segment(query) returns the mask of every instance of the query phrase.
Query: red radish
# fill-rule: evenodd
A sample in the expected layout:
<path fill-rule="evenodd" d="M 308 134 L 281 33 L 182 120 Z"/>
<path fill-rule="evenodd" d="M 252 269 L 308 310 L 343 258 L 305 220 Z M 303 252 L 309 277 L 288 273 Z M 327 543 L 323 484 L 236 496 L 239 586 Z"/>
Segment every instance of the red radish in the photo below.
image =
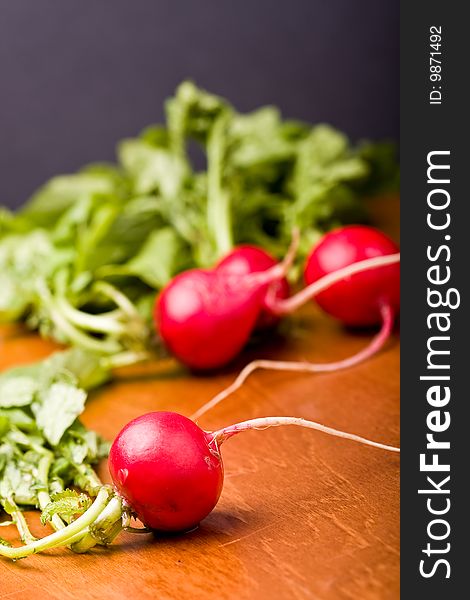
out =
<path fill-rule="evenodd" d="M 33 539 L 23 546 L 12 547 L 0 543 L 0 555 L 15 560 L 49 549 L 67 545 L 76 552 L 85 552 L 97 544 L 109 545 L 123 529 L 137 533 L 146 533 L 151 529 L 169 532 L 187 531 L 197 526 L 216 505 L 222 490 L 224 471 L 220 447 L 227 439 L 243 431 L 264 429 L 284 425 L 294 425 L 320 431 L 329 435 L 347 439 L 392 452 L 400 452 L 399 448 L 372 441 L 365 438 L 328 427 L 315 422 L 293 417 L 266 417 L 249 420 L 211 432 L 206 432 L 185 416 L 171 412 L 153 412 L 141 416 L 128 423 L 117 436 L 110 450 L 109 469 L 115 488 L 105 485 L 94 489 L 96 496 L 90 507 L 67 525 L 63 524 L 53 533 L 41 539 Z M 131 516 L 137 516 L 146 527 L 138 529 L 131 527 Z M 73 492 L 68 492 L 69 500 L 73 502 Z"/>
<path fill-rule="evenodd" d="M 395 316 L 399 312 L 400 300 L 400 268 L 398 262 L 380 267 L 358 272 L 342 279 L 315 295 L 315 299 L 324 310 L 347 325 L 356 326 L 369 326 L 379 324 L 383 318 L 381 307 L 388 306 Z M 399 252 L 398 246 L 385 234 L 371 227 L 359 225 L 351 225 L 333 231 L 325 235 L 308 257 L 305 270 L 305 280 L 308 285 L 318 282 L 327 275 L 364 260 L 393 255 Z M 291 298 L 289 311 L 295 303 Z M 304 297 L 308 295 L 304 289 Z"/>
<path fill-rule="evenodd" d="M 224 470 L 220 449 L 220 445 L 235 434 L 252 429 L 258 430 L 281 425 L 295 425 L 318 430 L 331 435 L 348 439 L 394 452 L 399 452 L 398 448 L 371 441 L 361 437 L 333 429 L 314 422 L 292 417 L 268 417 L 250 420 L 212 432 L 203 431 L 191 420 L 177 413 L 169 412 L 153 412 L 138 417 L 125 426 L 117 436 L 111 448 L 109 459 L 109 468 L 116 489 L 146 526 L 160 531 L 184 531 L 193 528 L 210 513 L 217 503 L 222 489 Z"/>
<path fill-rule="evenodd" d="M 194 369 L 205 370 L 217 368 L 230 362 L 241 350 L 248 340 L 263 309 L 266 290 L 269 285 L 283 279 L 294 257 L 297 247 L 298 237 L 295 232 L 291 247 L 282 263 L 276 263 L 268 269 L 261 272 L 241 273 L 222 268 L 215 268 L 211 270 L 195 269 L 184 272 L 177 276 L 165 287 L 157 298 L 154 310 L 154 318 L 157 330 L 167 347 L 181 362 Z"/>
<path fill-rule="evenodd" d="M 256 272 L 264 271 L 269 269 L 277 264 L 276 259 L 262 248 L 251 245 L 242 245 L 235 248 L 217 264 L 216 269 L 223 272 L 241 276 Z M 273 315 L 267 303 L 266 295 L 269 289 L 270 298 L 277 300 L 284 299 L 289 296 L 289 285 L 285 277 L 265 286 L 264 292 L 265 296 L 262 302 L 262 308 L 256 323 L 256 329 L 265 329 L 273 326 L 279 321 L 279 317 Z"/>
<path fill-rule="evenodd" d="M 399 312 L 400 300 L 400 267 L 398 263 L 378 269 L 374 269 L 353 275 L 349 278 L 339 282 L 317 295 L 315 299 L 324 310 L 347 325 L 358 326 L 374 325 L 381 322 L 380 306 L 388 306 L 395 314 Z M 337 270 L 365 259 L 393 254 L 399 251 L 397 245 L 383 233 L 370 227 L 356 225 L 344 227 L 326 235 L 314 249 L 308 259 L 305 270 L 305 280 L 308 285 Z"/>
<path fill-rule="evenodd" d="M 125 426 L 114 440 L 109 457 L 109 469 L 116 488 L 146 525 L 154 529 L 169 531 L 183 531 L 193 527 L 209 514 L 218 501 L 223 485 L 223 465 L 216 447 L 209 447 L 207 434 L 188 418 L 172 412 L 154 412 L 139 417 Z"/>
<path fill-rule="evenodd" d="M 162 291 L 156 302 L 154 314 L 157 329 L 169 350 L 184 364 L 194 369 L 213 369 L 227 364 L 238 354 L 247 342 L 259 315 L 263 292 L 262 286 L 245 285 L 242 278 L 228 277 L 214 270 L 193 269 L 177 276 Z"/>

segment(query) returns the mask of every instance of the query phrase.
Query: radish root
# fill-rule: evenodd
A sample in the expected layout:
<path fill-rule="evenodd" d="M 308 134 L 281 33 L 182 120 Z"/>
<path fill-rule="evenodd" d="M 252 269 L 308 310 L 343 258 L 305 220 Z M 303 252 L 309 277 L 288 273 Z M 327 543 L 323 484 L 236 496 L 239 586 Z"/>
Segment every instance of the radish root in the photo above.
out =
<path fill-rule="evenodd" d="M 313 363 L 305 361 L 282 361 L 266 360 L 262 359 L 253 361 L 246 365 L 239 374 L 233 383 L 219 393 L 212 399 L 199 408 L 191 417 L 194 420 L 198 419 L 226 398 L 238 390 L 252 373 L 259 369 L 283 371 L 318 373 L 332 372 L 352 367 L 366 360 L 378 352 L 383 347 L 390 335 L 393 324 L 394 317 L 393 312 L 389 306 L 384 305 L 381 309 L 382 319 L 382 326 L 379 332 L 365 348 L 352 356 L 338 361 L 327 363 Z"/>
<path fill-rule="evenodd" d="M 316 430 L 329 435 L 358 442 L 362 444 L 371 446 L 382 449 L 387 451 L 399 453 L 400 448 L 376 442 L 360 436 L 325 426 L 317 422 L 311 421 L 302 418 L 282 417 L 269 417 L 257 418 L 241 422 L 221 429 L 215 432 L 207 434 L 212 437 L 211 441 L 219 445 L 234 435 L 244 431 L 253 430 L 261 430 L 273 427 L 288 425 L 293 425 Z"/>

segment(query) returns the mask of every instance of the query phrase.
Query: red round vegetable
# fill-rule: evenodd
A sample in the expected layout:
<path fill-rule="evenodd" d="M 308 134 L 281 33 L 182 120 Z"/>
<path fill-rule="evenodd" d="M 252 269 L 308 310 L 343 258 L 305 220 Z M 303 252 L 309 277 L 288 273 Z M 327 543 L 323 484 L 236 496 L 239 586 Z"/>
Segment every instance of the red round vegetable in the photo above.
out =
<path fill-rule="evenodd" d="M 325 433 L 395 452 L 399 449 L 321 425 L 315 422 L 293 417 L 266 417 L 247 421 L 223 428 L 215 432 L 206 432 L 185 416 L 170 412 L 154 412 L 140 416 L 126 425 L 117 436 L 111 448 L 109 459 L 109 469 L 116 489 L 140 520 L 148 527 L 162 531 L 183 531 L 194 528 L 216 505 L 222 489 L 224 470 L 219 446 L 234 435 L 243 431 L 261 429 L 282 425 L 294 425 L 319 430 Z"/>
<path fill-rule="evenodd" d="M 220 261 L 216 267 L 217 270 L 241 276 L 256 272 L 264 271 L 269 269 L 277 264 L 277 260 L 270 254 L 262 248 L 251 245 L 242 245 L 236 247 L 226 256 Z M 289 297 L 289 285 L 285 277 L 270 284 L 265 284 L 264 296 L 260 313 L 256 323 L 256 329 L 265 329 L 273 326 L 279 321 L 279 317 L 274 316 L 268 305 L 267 294 L 275 301 Z"/>
<path fill-rule="evenodd" d="M 398 314 L 400 303 L 400 267 L 397 263 L 363 271 L 352 275 L 339 281 L 317 294 L 315 298 L 318 303 L 325 311 L 345 324 L 353 326 L 367 326 L 379 324 L 382 320 L 381 307 L 389 306 L 394 314 Z M 385 234 L 371 227 L 359 225 L 353 225 L 340 228 L 325 235 L 309 256 L 305 268 L 305 280 L 308 286 L 329 274 L 362 260 L 395 254 L 399 251 L 397 245 Z"/>
<path fill-rule="evenodd" d="M 66 489 L 67 505 L 62 504 L 62 493 L 45 505 L 42 516 L 43 521 L 51 519 L 55 532 L 40 539 L 33 538 L 31 534 L 25 536 L 27 543 L 15 547 L 0 544 L 0 556 L 16 560 L 52 548 L 67 546 L 79 553 L 87 552 L 97 544 L 109 545 L 122 530 L 135 533 L 146 533 L 150 531 L 181 532 L 193 529 L 210 513 L 217 503 L 222 489 L 224 472 L 220 447 L 227 439 L 243 431 L 264 429 L 284 425 L 295 425 L 393 452 L 400 452 L 399 448 L 387 445 L 328 427 L 315 422 L 293 417 L 263 417 L 238 423 L 213 432 L 206 432 L 188 418 L 174 412 L 153 412 L 141 416 L 128 423 L 117 436 L 110 450 L 109 468 L 115 489 L 107 485 L 96 487 L 96 477 L 83 476 L 92 486 L 94 499 L 91 504 L 84 495 Z M 131 525 L 131 517 L 138 517 L 145 527 L 136 528 Z M 74 517 L 68 525 L 60 519 L 64 511 Z M 24 521 L 21 531 L 29 531 Z"/>
<path fill-rule="evenodd" d="M 193 269 L 176 276 L 157 298 L 154 314 L 157 329 L 169 350 L 182 362 L 191 368 L 203 370 L 217 368 L 230 362 L 241 350 L 247 342 L 259 316 L 265 286 L 247 281 L 246 277 L 233 276 L 214 270 Z"/>
<path fill-rule="evenodd" d="M 209 447 L 207 434 L 188 418 L 172 412 L 155 412 L 141 416 L 127 424 L 116 437 L 109 454 L 109 468 L 115 487 L 147 526 L 154 529 L 169 531 L 181 531 L 190 529 L 199 523 L 215 506 L 221 493 L 223 482 L 223 464 L 216 447 Z"/>
<path fill-rule="evenodd" d="M 283 280 L 295 254 L 298 235 L 294 235 L 292 245 L 283 262 L 274 264 L 263 271 L 251 272 L 240 272 L 238 268 L 228 265 L 209 270 L 193 269 L 176 276 L 162 291 L 155 302 L 154 317 L 156 328 L 167 347 L 181 362 L 194 369 L 207 370 L 223 366 L 231 361 L 241 350 L 248 340 L 264 308 L 267 290 L 271 285 Z"/>

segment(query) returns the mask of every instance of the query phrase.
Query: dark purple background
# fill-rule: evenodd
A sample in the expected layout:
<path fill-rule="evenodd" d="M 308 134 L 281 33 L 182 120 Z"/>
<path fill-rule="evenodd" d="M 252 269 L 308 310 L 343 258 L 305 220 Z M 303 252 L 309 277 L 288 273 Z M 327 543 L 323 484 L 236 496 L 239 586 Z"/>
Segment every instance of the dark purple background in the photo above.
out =
<path fill-rule="evenodd" d="M 269 102 L 280 106 L 285 116 L 332 123 L 353 137 L 398 138 L 399 12 L 398 0 L 187 0 L 16 0 L 2 3 L 0 19 L 0 148 L 1 204 L 12 206 L 22 203 L 39 184 L 56 173 L 71 171 L 92 160 L 112 159 L 116 140 L 136 133 L 146 124 L 163 119 L 163 101 L 183 78 L 189 77 L 212 91 L 228 97 L 239 109 L 248 110 Z"/>

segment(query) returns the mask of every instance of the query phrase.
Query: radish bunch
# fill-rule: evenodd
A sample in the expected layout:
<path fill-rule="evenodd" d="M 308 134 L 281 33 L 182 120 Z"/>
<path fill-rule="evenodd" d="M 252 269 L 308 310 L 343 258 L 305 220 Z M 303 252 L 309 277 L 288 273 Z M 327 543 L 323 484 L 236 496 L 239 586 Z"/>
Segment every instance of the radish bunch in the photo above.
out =
<path fill-rule="evenodd" d="M 390 335 L 396 315 L 399 311 L 400 291 L 400 276 L 398 247 L 384 234 L 373 228 L 364 226 L 347 226 L 325 235 L 308 257 L 305 270 L 305 280 L 308 285 L 296 295 L 287 298 L 285 294 L 265 294 L 264 309 L 272 318 L 291 313 L 314 296 L 324 310 L 347 325 L 366 326 L 382 324 L 380 330 L 367 346 L 352 356 L 334 362 L 318 364 L 304 361 L 291 361 L 255 360 L 245 366 L 233 383 L 197 410 L 191 417 L 196 420 L 242 386 L 246 379 L 255 371 L 260 369 L 317 373 L 333 372 L 351 367 L 371 357 L 383 347 Z"/>
<path fill-rule="evenodd" d="M 315 297 L 324 310 L 347 325 L 368 326 L 382 323 L 381 329 L 368 346 L 353 356 L 333 363 L 321 364 L 258 360 L 247 365 L 233 383 L 195 413 L 194 420 L 241 386 L 248 376 L 258 368 L 318 372 L 333 371 L 356 364 L 379 350 L 387 339 L 399 307 L 399 249 L 383 234 L 369 227 L 351 226 L 328 233 L 311 252 L 305 268 L 306 287 L 291 297 L 285 277 L 295 250 L 295 243 L 282 264 L 261 250 L 251 246 L 238 247 L 211 270 L 194 269 L 177 276 L 162 292 L 156 303 L 155 317 L 161 335 L 171 351 L 184 363 L 195 369 L 209 369 L 225 365 L 242 349 L 254 329 L 265 327 Z M 0 555 L 14 559 L 65 544 L 78 552 L 85 552 L 97 543 L 110 544 L 120 531 L 185 531 L 193 528 L 210 513 L 217 503 L 223 488 L 224 470 L 220 447 L 227 439 L 240 432 L 284 425 L 300 426 L 393 452 L 400 449 L 296 417 L 265 417 L 246 421 L 211 432 L 204 431 L 193 420 L 173 412 L 153 412 L 141 416 L 127 424 L 116 437 L 110 451 L 109 468 L 115 488 L 104 486 L 98 490 L 94 502 L 75 520 L 50 535 L 17 548 L 0 546 Z M 145 528 L 136 530 L 131 527 L 131 517 L 139 518 Z"/>
<path fill-rule="evenodd" d="M 167 347 L 181 362 L 193 369 L 204 370 L 220 367 L 230 362 L 246 344 L 253 331 L 273 324 L 282 316 L 290 313 L 314 297 L 324 310 L 347 325 L 364 326 L 383 324 L 382 344 L 388 336 L 393 320 L 399 309 L 399 259 L 398 248 L 385 234 L 367 226 L 348 226 L 326 234 L 308 257 L 305 270 L 306 287 L 297 294 L 289 298 L 289 288 L 285 275 L 292 258 L 292 254 L 281 264 L 263 250 L 253 246 L 238 246 L 211 270 L 195 269 L 180 274 L 165 287 L 157 299 L 154 312 L 156 328 Z"/>

